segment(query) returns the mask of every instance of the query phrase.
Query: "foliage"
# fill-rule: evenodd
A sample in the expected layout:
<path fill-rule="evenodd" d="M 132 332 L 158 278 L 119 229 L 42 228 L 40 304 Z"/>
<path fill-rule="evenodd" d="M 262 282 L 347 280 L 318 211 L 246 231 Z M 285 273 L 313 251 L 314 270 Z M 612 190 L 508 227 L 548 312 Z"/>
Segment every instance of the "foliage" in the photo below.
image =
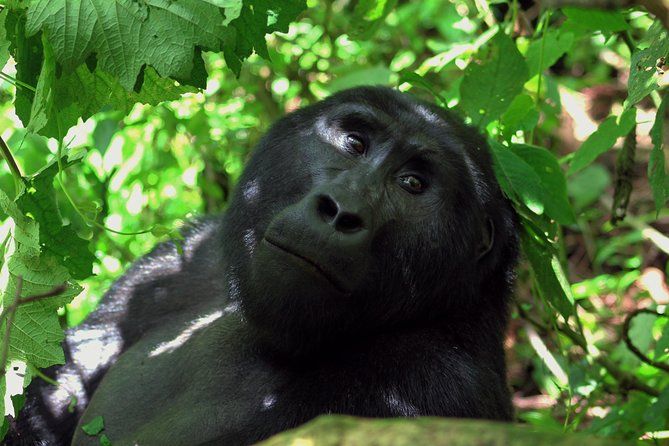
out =
<path fill-rule="evenodd" d="M 182 219 L 222 210 L 250 149 L 270 123 L 284 113 L 344 88 L 364 84 L 386 84 L 421 95 L 457 112 L 489 137 L 498 181 L 521 215 L 523 258 L 510 337 L 510 375 L 521 421 L 557 430 L 582 430 L 622 438 L 669 435 L 669 374 L 660 365 L 669 362 L 668 271 L 669 189 L 666 167 L 668 33 L 660 21 L 639 6 L 626 9 L 543 8 L 514 0 L 474 1 L 312 0 L 308 7 L 300 0 L 14 0 L 4 2 L 0 21 L 0 148 L 6 161 L 0 172 L 2 263 L 0 271 L 0 336 L 6 333 L 0 353 L 6 371 L 0 379 L 0 394 L 19 394 L 36 370 L 64 360 L 58 346 L 64 326 L 79 323 L 96 305 L 113 278 L 160 239 L 177 236 Z M 616 227 L 608 220 L 614 206 L 629 214 Z M 69 284 L 63 294 L 43 296 L 62 282 Z M 638 307 L 653 311 L 629 318 Z M 4 412 L 14 414 L 20 408 L 7 405 Z M 623 138 L 630 150 L 621 151 Z"/>

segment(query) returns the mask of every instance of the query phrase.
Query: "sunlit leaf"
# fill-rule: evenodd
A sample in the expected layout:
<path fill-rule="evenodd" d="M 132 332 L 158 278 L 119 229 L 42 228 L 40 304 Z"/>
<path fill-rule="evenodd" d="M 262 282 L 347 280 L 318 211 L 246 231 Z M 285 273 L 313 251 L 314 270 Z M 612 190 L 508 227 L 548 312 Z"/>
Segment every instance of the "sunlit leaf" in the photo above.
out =
<path fill-rule="evenodd" d="M 658 88 L 658 81 L 660 74 L 658 67 L 658 63 L 662 60 L 668 60 L 669 56 L 669 32 L 663 27 L 659 21 L 656 21 L 648 32 L 650 45 L 645 49 L 633 51 L 630 66 L 630 73 L 628 83 L 628 96 L 624 103 L 625 107 L 631 107 L 653 91 Z"/>
<path fill-rule="evenodd" d="M 536 214 L 542 214 L 544 210 L 543 188 L 540 178 L 532 167 L 510 149 L 496 142 L 492 141 L 490 143 L 493 155 L 496 175 L 505 193 L 511 197 L 518 197 L 518 200 L 526 206 Z"/>
<path fill-rule="evenodd" d="M 501 116 L 511 103 L 514 98 L 521 92 L 524 83 L 528 77 L 528 69 L 525 61 L 518 51 L 513 41 L 500 31 L 491 41 L 484 54 L 479 54 L 479 58 L 471 62 L 465 71 L 460 90 L 461 94 L 460 107 L 472 120 L 475 125 L 482 127 Z"/>
<path fill-rule="evenodd" d="M 597 130 L 586 139 L 576 153 L 571 162 L 568 173 L 570 175 L 584 168 L 594 161 L 597 157 L 611 148 L 615 143 L 618 138 L 626 135 L 636 123 L 636 109 L 629 109 L 624 111 L 620 117 L 610 116 L 599 126 Z"/>
<path fill-rule="evenodd" d="M 544 148 L 521 144 L 512 144 L 510 147 L 512 151 L 530 165 L 539 177 L 544 190 L 543 199 L 546 214 L 553 218 L 563 225 L 571 224 L 575 222 L 575 216 L 567 196 L 567 187 L 565 177 L 554 155 Z"/>

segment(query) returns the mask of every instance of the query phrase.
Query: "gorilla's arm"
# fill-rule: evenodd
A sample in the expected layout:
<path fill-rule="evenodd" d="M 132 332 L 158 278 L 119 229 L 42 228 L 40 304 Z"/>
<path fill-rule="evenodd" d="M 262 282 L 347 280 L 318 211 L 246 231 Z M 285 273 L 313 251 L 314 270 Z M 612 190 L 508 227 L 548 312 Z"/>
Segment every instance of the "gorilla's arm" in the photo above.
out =
<path fill-rule="evenodd" d="M 102 299 L 98 307 L 82 324 L 67 331 L 64 346 L 66 364 L 51 367 L 43 372 L 58 382 L 59 386 L 52 385 L 38 378 L 34 379 L 26 390 L 26 404 L 17 419 L 13 422 L 6 440 L 7 445 L 54 445 L 69 444 L 76 423 L 102 378 L 121 353 L 131 347 L 145 334 L 170 321 L 176 314 L 181 318 L 189 318 L 215 305 L 226 294 L 215 277 L 221 277 L 210 269 L 217 255 L 212 244 L 201 243 L 204 239 L 211 240 L 219 229 L 219 221 L 211 219 L 194 224 L 184 231 L 183 256 L 173 242 L 161 243 L 150 253 L 136 261 L 120 279 L 116 281 Z M 67 410 L 72 396 L 76 396 L 77 402 L 73 412 Z"/>
<path fill-rule="evenodd" d="M 100 414 L 104 416 L 107 435 L 119 446 L 138 444 L 155 445 L 250 444 L 324 413 L 337 413 L 371 417 L 426 416 L 453 416 L 475 418 L 510 419 L 511 410 L 503 376 L 493 369 L 482 365 L 490 362 L 486 352 L 462 348 L 461 339 L 454 339 L 438 328 L 388 334 L 311 357 L 308 365 L 286 362 L 279 358 L 269 359 L 253 347 L 253 336 L 246 328 L 238 312 L 232 312 L 209 319 L 194 330 L 186 330 L 191 337 L 184 339 L 183 332 L 159 333 L 145 337 L 123 355 L 104 378 L 79 424 L 84 424 Z M 73 444 L 77 446 L 97 445 L 99 440 L 87 436 L 78 428 Z M 184 343 L 163 349 L 165 337 L 171 340 L 181 339 Z"/>

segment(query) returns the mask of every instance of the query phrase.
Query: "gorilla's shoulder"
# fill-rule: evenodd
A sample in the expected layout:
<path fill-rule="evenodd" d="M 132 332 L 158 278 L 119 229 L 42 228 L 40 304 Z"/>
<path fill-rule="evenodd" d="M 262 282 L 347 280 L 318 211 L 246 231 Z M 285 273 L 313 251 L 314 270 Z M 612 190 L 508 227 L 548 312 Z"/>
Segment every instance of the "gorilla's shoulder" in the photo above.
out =
<path fill-rule="evenodd" d="M 213 274 L 212 265 L 219 265 L 220 248 L 218 243 L 221 220 L 220 216 L 200 218 L 190 223 L 181 230 L 183 239 L 166 241 L 157 245 L 151 252 L 137 260 L 110 288 L 103 298 L 99 308 L 87 319 L 87 324 L 109 323 L 115 320 L 132 321 L 131 325 L 123 322 L 126 341 L 130 341 L 153 326 L 163 322 L 165 318 L 175 313 L 186 310 L 195 311 L 217 299 L 222 299 L 225 288 L 216 279 L 221 274 Z M 128 317 L 129 314 L 142 315 L 142 317 Z"/>

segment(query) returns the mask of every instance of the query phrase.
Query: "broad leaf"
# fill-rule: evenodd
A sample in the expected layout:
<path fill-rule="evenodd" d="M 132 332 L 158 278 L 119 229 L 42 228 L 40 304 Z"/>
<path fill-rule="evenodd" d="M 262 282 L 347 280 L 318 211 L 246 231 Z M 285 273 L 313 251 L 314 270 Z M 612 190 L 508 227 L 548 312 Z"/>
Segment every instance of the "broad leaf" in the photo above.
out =
<path fill-rule="evenodd" d="M 500 118 L 500 124 L 502 128 L 502 132 L 506 140 L 510 140 L 515 133 L 520 130 L 525 131 L 529 131 L 538 125 L 539 113 L 532 98 L 528 94 L 521 93 L 513 99 L 509 107 Z"/>
<path fill-rule="evenodd" d="M 669 60 L 669 33 L 662 26 L 659 21 L 654 23 L 649 31 L 649 46 L 644 49 L 635 51 L 632 55 L 630 66 L 630 74 L 628 82 L 628 96 L 624 104 L 627 108 L 632 106 L 658 88 L 658 80 L 660 76 L 657 66 L 660 59 Z"/>
<path fill-rule="evenodd" d="M 513 41 L 500 31 L 486 48 L 487 52 L 480 60 L 472 61 L 466 69 L 460 88 L 461 95 L 460 106 L 465 113 L 471 118 L 473 123 L 480 128 L 499 117 L 509 106 L 511 102 L 522 90 L 524 84 L 528 77 L 528 67 Z"/>
<path fill-rule="evenodd" d="M 567 197 L 567 187 L 565 177 L 555 156 L 550 152 L 543 148 L 534 146 L 519 144 L 512 144 L 510 147 L 512 151 L 530 165 L 539 177 L 544 191 L 543 196 L 543 201 L 546 214 L 554 219 L 562 225 L 573 224 L 575 221 L 575 216 Z"/>
<path fill-rule="evenodd" d="M 189 79 L 193 68 L 193 55 L 196 45 L 208 50 L 219 51 L 230 32 L 222 25 L 223 17 L 219 8 L 211 4 L 195 0 L 183 0 L 176 2 L 165 0 L 147 0 L 143 2 L 134 2 L 130 0 L 37 0 L 28 8 L 26 29 L 28 37 L 44 30 L 53 48 L 56 59 L 67 71 L 71 71 L 83 63 L 91 54 L 95 54 L 100 68 L 118 78 L 121 85 L 128 91 L 132 89 L 143 65 L 150 65 L 163 77 Z"/>
<path fill-rule="evenodd" d="M 574 312 L 574 298 L 567 278 L 554 250 L 547 249 L 543 234 L 536 234 L 528 224 L 524 222 L 524 230 L 521 235 L 521 242 L 524 253 L 530 264 L 533 274 L 533 279 L 542 299 L 555 309 L 567 320 Z"/>
<path fill-rule="evenodd" d="M 0 69 L 4 67 L 9 57 L 9 51 L 10 41 L 7 39 L 5 25 L 5 21 L 8 14 L 8 10 L 0 11 Z"/>
<path fill-rule="evenodd" d="M 575 154 L 571 162 L 568 174 L 570 175 L 584 168 L 594 161 L 597 157 L 611 148 L 619 137 L 625 136 L 632 128 L 636 123 L 636 109 L 629 109 L 624 111 L 620 117 L 610 116 L 598 127 L 598 129 L 587 138 Z"/>
<path fill-rule="evenodd" d="M 242 61 L 251 55 L 253 51 L 257 52 L 262 58 L 269 59 L 265 38 L 265 34 L 276 31 L 287 32 L 289 24 L 306 8 L 306 0 L 279 0 L 275 1 L 265 0 L 244 1 L 239 16 L 231 22 L 230 26 L 234 32 L 233 38 L 225 41 L 223 49 L 226 62 L 228 66 L 235 74 L 239 75 Z"/>
<path fill-rule="evenodd" d="M 92 267 L 95 257 L 89 249 L 89 242 L 79 237 L 71 225 L 64 226 L 59 211 L 53 184 L 54 178 L 58 171 L 58 164 L 54 161 L 28 180 L 28 186 L 22 195 L 17 200 L 17 204 L 24 213 L 29 214 L 39 223 L 40 244 L 43 250 L 53 255 L 61 265 L 65 266 L 72 277 L 81 280 L 92 275 Z M 63 160 L 63 168 L 71 166 Z"/>
<path fill-rule="evenodd" d="M 495 172 L 502 188 L 507 196 L 514 198 L 532 211 L 537 214 L 542 214 L 544 210 L 544 197 L 543 189 L 540 178 L 532 167 L 510 149 L 494 141 L 490 141 L 493 156 Z"/>
<path fill-rule="evenodd" d="M 63 266 L 59 265 L 54 257 L 40 252 L 38 223 L 23 215 L 20 209 L 0 189 L 0 208 L 9 218 L 5 221 L 8 237 L 5 241 L 2 263 L 0 270 L 0 304 L 6 309 L 16 300 L 18 275 L 23 278 L 21 297 L 43 293 L 69 280 L 69 274 Z M 66 291 L 60 295 L 19 305 L 15 314 L 9 337 L 8 361 L 19 360 L 40 368 L 65 362 L 61 344 L 64 335 L 55 309 L 68 303 L 82 289 L 76 285 L 70 284 Z M 0 333 L 6 333 L 7 318 L 0 322 Z M 4 379 L 0 384 L 0 395 L 5 396 L 6 383 Z"/>
<path fill-rule="evenodd" d="M 526 54 L 528 68 L 530 78 L 542 72 L 556 63 L 561 56 L 571 49 L 574 42 L 574 32 L 564 31 L 556 29 L 549 29 L 537 39 L 531 42 Z"/>

